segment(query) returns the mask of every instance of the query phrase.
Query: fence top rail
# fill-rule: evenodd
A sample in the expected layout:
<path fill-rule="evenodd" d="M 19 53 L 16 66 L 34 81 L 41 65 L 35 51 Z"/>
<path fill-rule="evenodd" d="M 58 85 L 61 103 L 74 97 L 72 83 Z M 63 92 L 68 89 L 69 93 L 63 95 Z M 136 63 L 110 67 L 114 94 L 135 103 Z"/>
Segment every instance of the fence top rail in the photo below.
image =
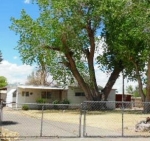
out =
<path fill-rule="evenodd" d="M 83 104 L 86 103 L 120 103 L 118 104 L 123 103 L 128 103 L 132 104 L 133 103 L 139 103 L 146 104 L 150 104 L 150 102 L 142 102 L 128 101 L 84 101 Z"/>
<path fill-rule="evenodd" d="M 43 106 L 50 105 L 54 105 L 67 106 L 65 105 L 70 106 L 81 106 L 81 104 L 59 104 L 45 103 L 15 103 L 9 102 L 11 103 L 5 103 L 5 102 L 2 104 L 11 104 L 24 105 L 45 105 Z"/>

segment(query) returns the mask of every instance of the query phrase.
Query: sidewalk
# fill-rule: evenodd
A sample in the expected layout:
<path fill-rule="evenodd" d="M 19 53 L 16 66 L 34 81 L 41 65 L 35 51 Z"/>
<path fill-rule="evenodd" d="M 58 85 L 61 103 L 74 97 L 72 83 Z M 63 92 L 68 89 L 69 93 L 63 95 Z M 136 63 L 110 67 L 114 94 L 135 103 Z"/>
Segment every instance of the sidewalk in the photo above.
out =
<path fill-rule="evenodd" d="M 150 138 L 145 138 L 141 137 L 140 139 L 140 137 L 134 138 L 124 138 L 120 137 L 116 138 L 109 138 L 105 137 L 107 138 L 56 138 L 58 139 L 54 138 L 33 138 L 21 139 L 17 141 L 142 141 L 140 140 L 146 141 L 150 141 Z"/>

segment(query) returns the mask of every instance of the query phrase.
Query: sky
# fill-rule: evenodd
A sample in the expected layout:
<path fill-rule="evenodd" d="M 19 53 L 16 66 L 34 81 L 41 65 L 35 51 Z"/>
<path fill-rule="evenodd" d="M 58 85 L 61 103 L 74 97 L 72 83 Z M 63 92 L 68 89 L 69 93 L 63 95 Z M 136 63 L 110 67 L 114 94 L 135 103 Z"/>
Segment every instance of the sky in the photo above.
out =
<path fill-rule="evenodd" d="M 30 66 L 22 63 L 21 58 L 18 52 L 15 48 L 17 45 L 17 41 L 19 40 L 19 36 L 15 35 L 15 33 L 9 29 L 9 27 L 11 24 L 10 17 L 19 18 L 22 9 L 25 9 L 27 13 L 31 15 L 34 19 L 35 18 L 38 16 L 38 8 L 37 6 L 32 4 L 30 0 L 1 0 L 0 9 L 0 49 L 2 53 L 3 57 L 3 60 L 0 65 L 0 76 L 5 76 L 7 79 L 9 84 L 10 83 L 19 83 L 23 84 L 26 82 L 28 74 L 29 75 L 30 75 L 34 68 L 34 66 Z M 110 76 L 100 71 L 96 65 L 95 67 L 97 79 L 98 84 L 104 87 L 109 77 Z M 122 91 L 122 75 L 120 75 L 120 76 L 113 88 L 117 89 L 117 90 L 120 94 Z M 132 82 L 127 82 L 127 80 L 125 80 L 125 88 L 129 85 L 133 85 L 133 86 L 137 85 L 136 83 Z"/>

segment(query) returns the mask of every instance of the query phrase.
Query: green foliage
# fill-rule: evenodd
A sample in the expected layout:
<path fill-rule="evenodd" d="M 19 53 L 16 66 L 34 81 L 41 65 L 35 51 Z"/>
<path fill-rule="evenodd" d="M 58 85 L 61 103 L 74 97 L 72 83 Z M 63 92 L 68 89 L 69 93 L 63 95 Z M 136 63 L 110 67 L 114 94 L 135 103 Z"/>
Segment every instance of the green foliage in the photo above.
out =
<path fill-rule="evenodd" d="M 61 82 L 69 84 L 74 82 L 74 77 L 70 70 L 67 66 L 68 62 L 64 54 L 69 51 L 73 52 L 73 57 L 75 61 L 78 70 L 85 81 L 89 81 L 89 71 L 87 65 L 86 56 L 83 49 L 88 49 L 90 45 L 90 41 L 87 36 L 88 34 L 86 30 L 86 26 L 89 18 L 91 19 L 94 35 L 99 29 L 101 21 L 100 10 L 101 2 L 97 1 L 84 1 L 85 5 L 82 2 L 74 0 L 68 1 L 62 1 L 34 0 L 34 2 L 37 2 L 40 9 L 39 11 L 40 15 L 38 19 L 34 19 L 28 15 L 26 11 L 22 10 L 20 19 L 11 18 L 12 24 L 10 28 L 20 35 L 20 39 L 16 48 L 20 52 L 23 62 L 29 64 L 36 63 L 40 64 L 41 61 L 48 66 L 49 70 L 53 77 L 53 79 L 61 81 Z"/>
<path fill-rule="evenodd" d="M 80 0 L 82 1 L 72 0 L 61 1 L 55 0 L 33 0 L 33 3 L 37 3 L 39 7 L 39 16 L 37 19 L 33 19 L 25 10 L 22 10 L 20 19 L 11 18 L 12 24 L 10 29 L 20 35 L 20 39 L 16 48 L 19 52 L 24 63 L 31 64 L 36 63 L 39 65 L 44 64 L 55 80 L 57 80 L 65 84 L 73 83 L 75 78 L 85 91 L 87 90 L 86 86 L 88 86 L 89 91 L 84 93 L 96 91 L 98 89 L 95 74 L 94 64 L 97 63 L 99 68 L 107 72 L 112 72 L 116 66 L 117 68 L 124 67 L 125 76 L 127 76 L 133 80 L 137 80 L 137 76 L 142 76 L 143 72 L 146 74 L 146 70 L 147 60 L 150 53 L 149 39 L 150 22 L 149 18 L 150 14 L 149 5 L 149 1 L 133 0 L 113 0 L 100 1 L 94 0 Z M 94 60 L 94 56 L 101 47 L 97 45 L 101 43 L 100 37 L 103 37 L 104 42 L 102 46 L 103 50 L 103 55 L 98 55 L 97 60 Z M 136 74 L 138 69 L 140 75 Z"/>
<path fill-rule="evenodd" d="M 46 103 L 46 100 L 41 98 L 40 98 L 35 101 L 38 103 Z"/>
<path fill-rule="evenodd" d="M 7 80 L 4 76 L 0 76 L 0 88 L 7 86 L 8 82 L 7 84 Z"/>
<path fill-rule="evenodd" d="M 60 104 L 60 101 L 59 100 L 55 100 L 51 103 L 56 104 Z"/>
<path fill-rule="evenodd" d="M 29 110 L 29 106 L 27 105 L 23 105 L 22 108 L 22 110 Z"/>
<path fill-rule="evenodd" d="M 68 99 L 64 99 L 64 101 L 63 99 L 61 103 L 64 104 L 70 104 L 70 101 Z"/>
<path fill-rule="evenodd" d="M 135 97 L 141 97 L 140 93 L 139 95 L 139 90 L 138 86 L 134 87 L 131 85 L 130 85 L 126 87 L 126 92 L 129 94 L 131 94 Z M 143 88 L 144 93 L 146 96 L 146 88 Z"/>

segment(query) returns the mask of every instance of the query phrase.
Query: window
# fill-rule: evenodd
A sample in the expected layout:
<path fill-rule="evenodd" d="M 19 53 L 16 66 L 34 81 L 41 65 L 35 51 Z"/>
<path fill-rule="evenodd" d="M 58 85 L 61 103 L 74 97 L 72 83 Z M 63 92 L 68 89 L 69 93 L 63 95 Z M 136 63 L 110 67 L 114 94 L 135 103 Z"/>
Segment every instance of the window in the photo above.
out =
<path fill-rule="evenodd" d="M 75 96 L 85 96 L 84 92 L 77 92 L 76 91 Z"/>
<path fill-rule="evenodd" d="M 16 91 L 13 92 L 13 97 L 16 97 Z"/>
<path fill-rule="evenodd" d="M 30 97 L 29 96 L 29 92 L 27 91 L 22 91 L 22 96 Z"/>
<path fill-rule="evenodd" d="M 26 97 L 29 97 L 29 92 L 26 92 Z"/>
<path fill-rule="evenodd" d="M 46 99 L 51 99 L 51 92 L 50 92 L 45 91 L 41 92 L 41 98 Z"/>

